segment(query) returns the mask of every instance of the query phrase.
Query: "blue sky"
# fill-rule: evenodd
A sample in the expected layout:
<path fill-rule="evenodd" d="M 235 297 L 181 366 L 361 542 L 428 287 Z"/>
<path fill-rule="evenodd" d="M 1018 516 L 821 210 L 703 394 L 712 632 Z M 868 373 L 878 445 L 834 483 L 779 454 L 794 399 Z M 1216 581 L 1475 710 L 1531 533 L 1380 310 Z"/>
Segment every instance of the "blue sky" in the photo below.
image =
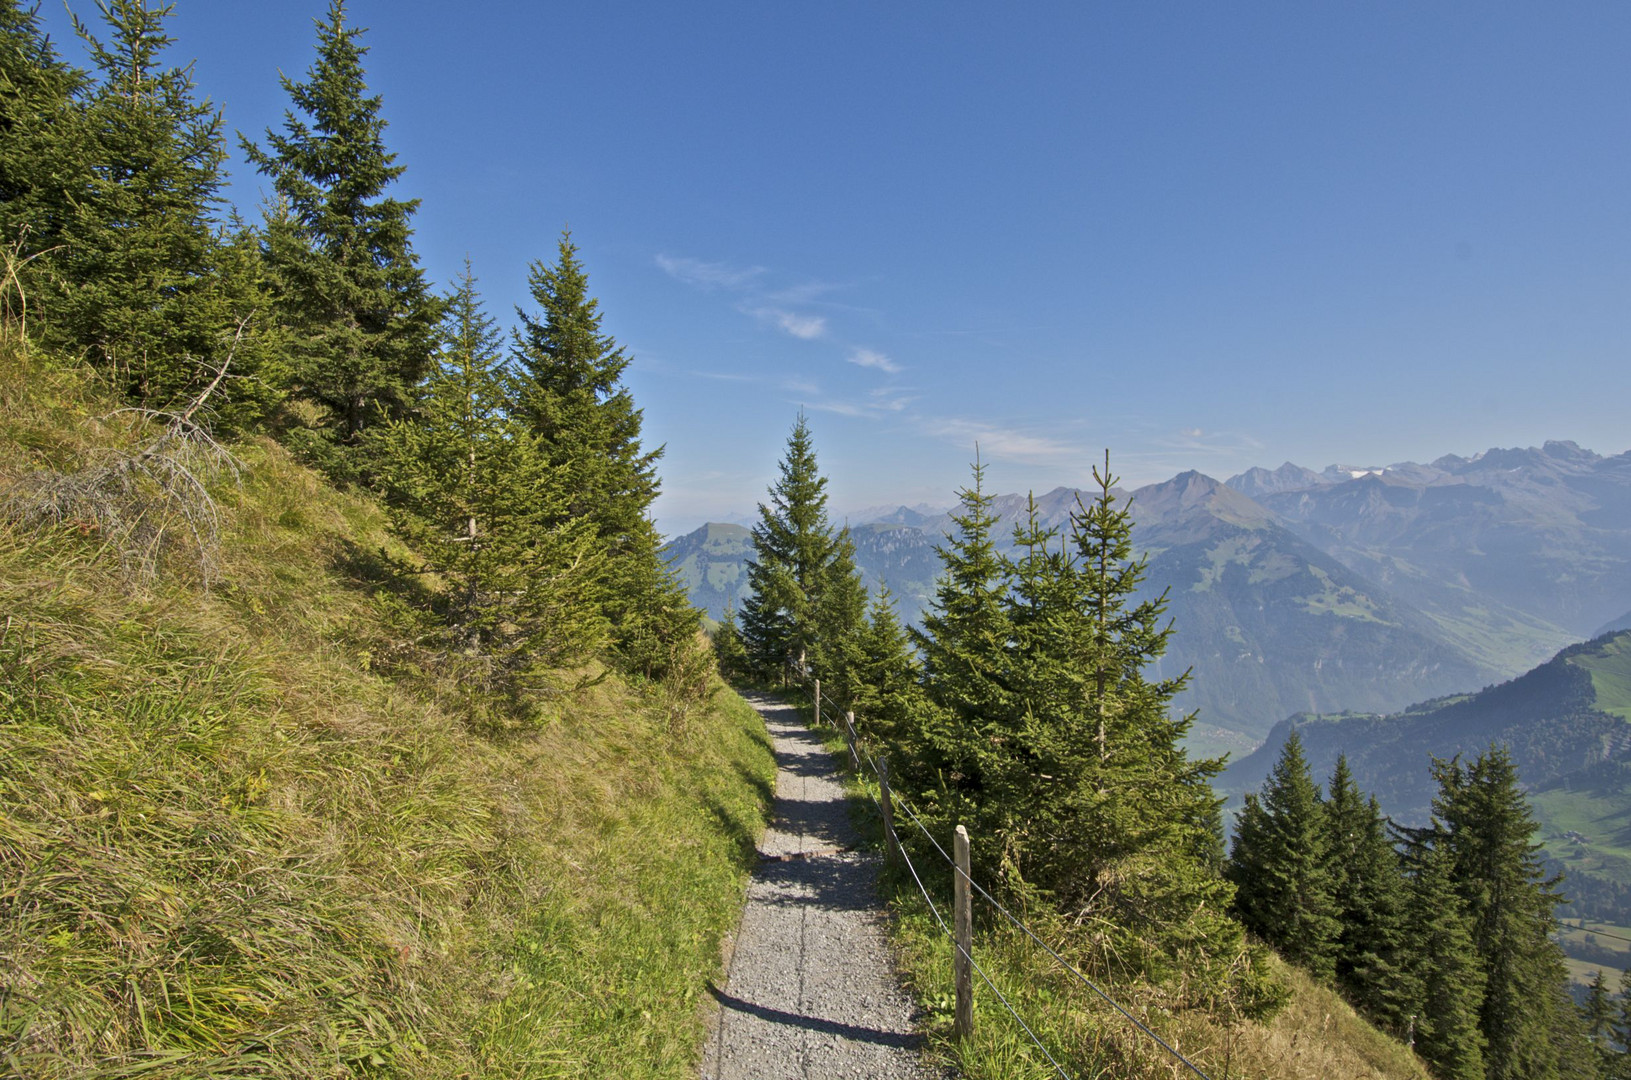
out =
<path fill-rule="evenodd" d="M 431 277 L 446 284 L 469 254 L 494 315 L 525 301 L 525 268 L 570 224 L 611 332 L 636 356 L 627 378 L 645 412 L 648 441 L 667 445 L 658 523 L 669 532 L 748 512 L 763 497 L 798 409 L 808 411 L 837 513 L 881 503 L 950 502 L 978 442 L 1000 492 L 1081 483 L 1104 448 L 1133 485 L 1194 468 L 1222 478 L 1256 464 L 1381 464 L 1561 438 L 1610 454 L 1631 449 L 1631 5 L 1620 3 L 1047 4 L 931 3 L 536 3 L 352 0 L 351 21 L 368 27 L 370 85 L 384 96 L 388 141 L 407 170 L 397 194 L 422 198 L 415 245 Z M 234 128 L 257 137 L 287 106 L 276 74 L 305 74 L 320 0 L 177 0 L 174 50 Z M 253 216 L 263 185 L 239 160 L 231 197 Z M 60 42 L 71 40 L 60 6 L 43 11 Z"/>

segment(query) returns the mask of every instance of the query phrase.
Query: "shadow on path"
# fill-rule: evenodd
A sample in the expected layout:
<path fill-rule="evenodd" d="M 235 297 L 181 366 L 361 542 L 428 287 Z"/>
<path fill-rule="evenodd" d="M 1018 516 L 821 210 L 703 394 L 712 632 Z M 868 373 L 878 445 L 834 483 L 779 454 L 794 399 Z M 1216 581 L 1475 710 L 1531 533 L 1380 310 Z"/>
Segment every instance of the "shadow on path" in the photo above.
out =
<path fill-rule="evenodd" d="M 916 1035 L 853 1025 L 765 1007 L 726 993 L 710 983 L 709 991 L 722 1008 L 751 1015 L 771 1023 L 784 1025 L 798 1029 L 838 1035 L 851 1040 L 904 1049 L 916 1048 L 922 1040 Z"/>

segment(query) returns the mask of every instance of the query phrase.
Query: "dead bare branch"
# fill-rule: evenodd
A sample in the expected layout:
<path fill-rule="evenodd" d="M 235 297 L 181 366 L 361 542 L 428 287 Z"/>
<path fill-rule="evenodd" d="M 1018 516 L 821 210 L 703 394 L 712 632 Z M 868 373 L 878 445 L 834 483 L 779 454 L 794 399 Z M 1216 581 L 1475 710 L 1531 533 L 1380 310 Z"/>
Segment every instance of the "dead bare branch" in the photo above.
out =
<path fill-rule="evenodd" d="M 102 537 L 119 556 L 122 568 L 141 580 L 153 580 L 172 557 L 186 557 L 207 589 L 219 575 L 220 512 L 208 482 L 226 474 L 236 483 L 241 477 L 241 464 L 195 418 L 225 378 L 248 320 L 240 320 L 231 350 L 209 384 L 181 412 L 135 407 L 117 409 L 102 419 L 130 418 L 128 436 L 133 442 L 159 424 L 160 434 L 138 449 L 108 446 L 92 452 L 88 464 L 70 471 L 40 470 L 26 477 L 0 500 L 5 516 L 24 523 L 63 527 Z"/>

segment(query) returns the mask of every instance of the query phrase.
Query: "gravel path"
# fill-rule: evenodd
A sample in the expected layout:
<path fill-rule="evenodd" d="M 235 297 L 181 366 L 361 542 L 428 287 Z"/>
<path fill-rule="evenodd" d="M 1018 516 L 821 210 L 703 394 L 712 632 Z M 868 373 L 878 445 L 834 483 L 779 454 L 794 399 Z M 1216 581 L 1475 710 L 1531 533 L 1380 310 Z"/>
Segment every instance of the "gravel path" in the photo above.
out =
<path fill-rule="evenodd" d="M 779 765 L 774 821 L 760 844 L 761 864 L 751 883 L 724 990 L 714 992 L 720 1004 L 717 1026 L 704 1051 L 703 1080 L 766 1080 L 868 1077 L 886 1080 L 927 1080 L 934 1075 L 919 1062 L 911 1002 L 897 983 L 883 933 L 876 892 L 877 854 L 851 852 L 857 843 L 836 769 L 816 734 L 807 730 L 793 709 L 762 695 L 747 698 L 761 712 L 773 739 Z"/>

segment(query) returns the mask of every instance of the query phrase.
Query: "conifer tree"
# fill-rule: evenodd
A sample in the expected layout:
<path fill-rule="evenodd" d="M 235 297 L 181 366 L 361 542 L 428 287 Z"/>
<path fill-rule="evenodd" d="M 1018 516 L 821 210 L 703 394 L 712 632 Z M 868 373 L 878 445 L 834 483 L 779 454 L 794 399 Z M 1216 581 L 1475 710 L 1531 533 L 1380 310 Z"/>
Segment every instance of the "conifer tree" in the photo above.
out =
<path fill-rule="evenodd" d="M 643 416 L 621 378 L 631 360 L 611 335 L 602 333 L 598 300 L 589 295 L 587 275 L 569 233 L 562 233 L 555 264 L 532 263 L 528 286 L 540 313 L 517 312 L 522 323 L 515 336 L 515 357 L 522 371 L 521 409 L 570 493 L 563 515 L 588 520 L 606 555 L 600 586 L 601 603 L 611 628 L 613 650 L 623 669 L 659 676 L 666 670 L 673 650 L 690 648 L 700 619 L 661 556 L 661 539 L 649 514 L 660 487 L 655 467 L 663 449 L 645 450 L 640 441 Z"/>
<path fill-rule="evenodd" d="M 1002 610 L 1008 630 L 1001 670 L 1003 696 L 981 718 L 982 723 L 967 748 L 984 782 L 975 812 L 981 835 L 988 837 L 980 853 L 1005 870 L 1010 882 L 1043 890 L 1065 908 L 1077 908 L 1082 897 L 1096 892 L 1096 873 L 1112 855 L 1107 841 L 1119 831 L 1108 819 L 1118 812 L 1105 790 L 1107 769 L 1080 711 L 1091 692 L 1091 649 L 1084 659 L 1086 617 L 1081 604 L 1081 579 L 1055 528 L 1043 527 L 1034 496 L 1028 496 L 1026 516 L 1012 534 L 1017 557 L 1001 559 Z M 1082 835 L 1081 824 L 1088 819 L 1096 823 L 1090 835 Z"/>
<path fill-rule="evenodd" d="M 413 388 L 430 366 L 441 310 L 413 254 L 411 220 L 419 201 L 386 197 L 385 192 L 405 171 L 384 145 L 380 97 L 367 92 L 360 29 L 347 24 L 344 0 L 331 0 L 325 19 L 317 21 L 317 58 L 303 82 L 281 77 L 294 109 L 286 112 L 281 133 L 268 129 L 265 148 L 239 137 L 248 159 L 271 181 L 277 198 L 268 210 L 264 251 L 279 316 L 289 331 L 295 385 L 301 395 L 328 410 L 327 436 L 352 446 L 371 423 L 404 415 Z M 343 474 L 354 468 L 331 456 L 326 464 Z"/>
<path fill-rule="evenodd" d="M 1619 1049 L 1611 1058 L 1609 1073 L 1611 1080 L 1631 1080 L 1631 967 L 1621 971 L 1618 986 L 1619 990 L 1613 1018 L 1612 1037 Z"/>
<path fill-rule="evenodd" d="M 663 449 L 646 451 L 639 442 L 644 416 L 621 379 L 631 360 L 611 335 L 602 333 L 598 300 L 589 295 L 587 274 L 569 232 L 562 232 L 554 265 L 533 261 L 527 283 L 538 314 L 518 311 L 521 325 L 516 334 L 515 356 L 526 378 L 523 407 L 534 428 L 569 476 L 573 493 L 568 513 L 593 518 L 603 538 L 627 537 L 638 531 L 659 488 L 655 465 Z"/>
<path fill-rule="evenodd" d="M 595 652 L 603 643 L 605 629 L 593 589 L 599 553 L 589 521 L 560 513 L 569 496 L 559 468 L 551 463 L 535 435 L 516 412 L 517 385 L 503 364 L 502 339 L 482 309 L 468 263 L 446 315 L 440 360 L 416 395 L 416 417 L 387 423 L 379 440 L 381 477 L 396 528 L 449 584 L 446 618 L 454 648 L 466 655 L 489 660 L 496 675 L 528 679 L 564 662 Z"/>
<path fill-rule="evenodd" d="M 15 249 L 24 258 L 41 255 L 58 246 L 72 199 L 88 181 L 91 159 L 86 142 L 87 126 L 76 100 L 87 84 L 86 74 L 63 63 L 40 24 L 36 8 L 23 8 L 21 0 L 0 0 L 0 245 Z"/>
<path fill-rule="evenodd" d="M 834 700 L 853 710 L 860 685 L 862 656 L 860 638 L 866 626 L 867 593 L 855 564 L 853 539 L 846 525 L 834 538 L 832 554 L 821 584 L 819 604 L 816 611 L 817 633 L 811 656 L 814 671 L 824 679 L 824 692 L 830 684 Z"/>
<path fill-rule="evenodd" d="M 1410 947 L 1397 981 L 1407 1027 L 1412 1032 L 1416 1052 L 1429 1063 L 1439 1080 L 1484 1080 L 1486 1040 L 1478 1022 L 1485 994 L 1485 975 L 1473 948 L 1471 917 L 1455 884 L 1453 859 L 1443 842 L 1443 832 L 1437 820 L 1427 829 L 1409 832 L 1404 862 L 1407 882 L 1404 922 Z"/>
<path fill-rule="evenodd" d="M 960 533 L 941 551 L 946 571 L 923 637 L 930 694 L 937 695 L 928 730 L 943 766 L 933 779 L 931 811 L 947 827 L 953 818 L 975 821 L 988 840 L 976 844 L 977 856 L 1022 894 L 1047 899 L 1077 925 L 1092 926 L 1101 947 L 1158 984 L 1183 978 L 1191 996 L 1212 1002 L 1227 994 L 1244 1013 L 1265 1011 L 1281 1000 L 1226 910 L 1233 892 L 1211 862 L 1219 804 L 1208 783 L 1222 763 L 1189 760 L 1180 742 L 1192 718 L 1172 715 L 1170 704 L 1183 679 L 1148 681 L 1143 672 L 1163 651 L 1170 630 L 1162 625 L 1164 598 L 1134 600 L 1144 563 L 1131 557 L 1132 514 L 1113 494 L 1114 476 L 1096 469 L 1097 497 L 1073 513 L 1068 541 L 1042 524 L 1034 498 L 1015 534 L 1016 558 L 997 557 L 989 536 L 993 521 L 977 464 L 974 486 L 961 493 Z"/>
<path fill-rule="evenodd" d="M 713 634 L 712 641 L 716 665 L 721 677 L 728 681 L 743 676 L 747 671 L 747 656 L 737 624 L 734 608 L 727 605 L 721 621 Z"/>
<path fill-rule="evenodd" d="M 1606 1076 L 1608 1063 L 1613 1050 L 1615 1011 L 1604 972 L 1598 969 L 1589 985 L 1586 1000 L 1581 1007 L 1581 1015 L 1588 1035 L 1603 1059 L 1603 1071 Z"/>
<path fill-rule="evenodd" d="M 1444 844 L 1453 862 L 1455 883 L 1472 919 L 1474 950 L 1487 979 L 1479 1026 L 1487 1039 L 1486 1070 L 1489 1080 L 1544 1080 L 1572 1073 L 1572 1064 L 1560 1059 L 1559 1047 L 1578 1036 L 1579 1020 L 1573 1008 L 1563 1008 L 1557 992 L 1568 978 L 1561 950 L 1551 939 L 1557 924 L 1555 909 L 1562 900 L 1555 880 L 1546 880 L 1533 836 L 1535 825 L 1507 750 L 1493 746 L 1470 766 L 1436 760 L 1433 773 L 1440 786 L 1433 812 L 1444 822 Z"/>
<path fill-rule="evenodd" d="M 932 707 L 923 711 L 920 743 L 926 750 L 924 765 L 948 794 L 978 806 L 986 781 L 982 759 L 997 723 L 1010 712 L 1005 691 L 1007 648 L 1012 632 L 1004 600 L 1006 589 L 1003 564 L 992 534 L 998 518 L 991 511 L 992 497 L 983 490 L 985 467 L 977 458 L 972 467 L 972 485 L 958 491 L 959 508 L 950 515 L 955 530 L 935 549 L 943 568 L 921 629 L 912 632 L 923 658 L 924 686 Z M 948 804 L 946 814 L 955 813 L 956 807 Z"/>
<path fill-rule="evenodd" d="M 1355 783 L 1344 756 L 1340 756 L 1329 782 L 1325 813 L 1327 864 L 1335 915 L 1341 927 L 1335 946 L 1335 973 L 1353 1003 L 1379 1024 L 1398 1031 L 1405 1027 L 1407 1000 L 1402 991 L 1400 966 L 1404 949 L 1403 935 L 1404 881 L 1397 855 L 1389 839 L 1386 822 L 1374 797 L 1366 799 Z"/>
<path fill-rule="evenodd" d="M 859 727 L 889 751 L 896 776 L 911 775 L 921 748 L 914 743 L 916 720 L 923 706 L 920 682 L 921 669 L 905 628 L 901 625 L 890 590 L 885 587 L 875 597 L 857 639 L 853 672 L 855 685 L 853 705 Z"/>
<path fill-rule="evenodd" d="M 1329 978 L 1334 974 L 1336 943 L 1340 928 L 1336 918 L 1326 850 L 1328 834 L 1319 793 L 1310 776 L 1299 735 L 1293 729 L 1260 795 L 1247 795 L 1239 817 L 1227 874 L 1236 886 L 1235 909 L 1246 926 L 1317 977 Z"/>
<path fill-rule="evenodd" d="M 179 406 L 211 383 L 231 354 L 234 375 L 255 375 L 251 349 L 241 348 L 245 321 L 252 321 L 258 302 L 251 268 L 224 251 L 216 220 L 225 154 L 220 115 L 206 102 L 196 100 L 190 69 L 166 65 L 163 56 L 173 42 L 165 27 L 174 5 L 137 0 L 99 0 L 98 10 L 108 36 L 104 41 L 86 24 L 74 21 L 99 74 L 76 122 L 58 116 L 58 127 L 90 164 L 63 208 L 36 201 L 34 219 L 61 247 L 51 258 L 53 286 L 45 299 L 50 311 L 48 340 L 81 351 L 114 375 L 134 398 L 156 407 Z M 232 380 L 214 404 L 256 388 L 252 380 Z"/>
<path fill-rule="evenodd" d="M 759 504 L 760 521 L 752 528 L 753 555 L 747 566 L 747 583 L 751 593 L 742 606 L 742 634 L 752 668 L 759 677 L 769 680 L 790 669 L 803 674 L 821 637 L 821 608 L 838 547 L 826 515 L 826 478 L 820 474 L 807 420 L 801 412 L 789 437 L 777 480 L 769 490 L 770 504 Z"/>

